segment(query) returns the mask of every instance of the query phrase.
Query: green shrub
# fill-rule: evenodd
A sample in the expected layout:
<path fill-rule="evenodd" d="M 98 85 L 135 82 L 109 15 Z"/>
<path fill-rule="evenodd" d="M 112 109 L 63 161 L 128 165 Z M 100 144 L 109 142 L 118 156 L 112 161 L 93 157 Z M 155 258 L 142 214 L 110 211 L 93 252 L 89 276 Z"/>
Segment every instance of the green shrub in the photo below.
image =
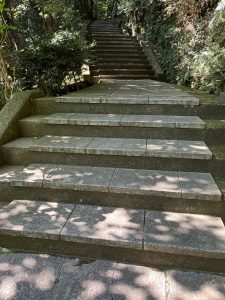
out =
<path fill-rule="evenodd" d="M 213 93 L 218 94 L 225 88 L 225 36 L 224 32 L 225 24 L 225 9 L 223 1 L 213 0 L 209 0 L 197 1 L 199 0 L 188 1 L 176 0 L 178 1 L 155 0 L 146 1 L 144 0 L 120 0 L 120 9 L 127 17 L 127 25 L 136 29 L 136 32 L 144 34 L 146 39 L 154 45 L 158 59 L 165 71 L 168 81 L 174 82 L 181 85 L 187 85 Z"/>
<path fill-rule="evenodd" d="M 18 80 L 17 84 L 25 89 L 37 87 L 44 89 L 49 94 L 58 94 L 66 80 L 80 75 L 82 66 L 88 58 L 88 53 L 86 43 L 84 39 L 74 32 L 62 31 L 58 31 L 51 36 L 48 35 L 28 47 L 18 52 L 16 59 L 17 60 L 16 67 Z"/>

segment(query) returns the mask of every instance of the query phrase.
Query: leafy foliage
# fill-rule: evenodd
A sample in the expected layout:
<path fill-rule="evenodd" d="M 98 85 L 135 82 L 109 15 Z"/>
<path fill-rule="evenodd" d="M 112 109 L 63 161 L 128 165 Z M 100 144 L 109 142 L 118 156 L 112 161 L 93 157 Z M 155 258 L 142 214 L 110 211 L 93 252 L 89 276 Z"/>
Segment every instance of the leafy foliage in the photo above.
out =
<path fill-rule="evenodd" d="M 36 41 L 32 46 L 23 49 L 17 53 L 17 64 L 16 66 L 19 85 L 27 89 L 34 87 L 39 87 L 45 90 L 48 94 L 51 93 L 58 94 L 63 83 L 66 85 L 66 80 L 75 79 L 75 76 L 80 76 L 82 65 L 88 57 L 87 48 L 84 40 L 75 33 L 77 32 L 58 31 L 51 35 L 46 35 L 43 40 Z"/>
<path fill-rule="evenodd" d="M 57 94 L 65 86 L 75 82 L 81 74 L 82 65 L 89 59 L 88 48 L 85 40 L 86 30 L 86 20 L 81 19 L 81 12 L 78 11 L 80 0 L 75 2 L 72 0 L 7 0 L 7 5 L 1 5 L 4 2 L 0 2 L 0 11 L 1 16 L 0 33 L 4 31 L 4 50 L 2 46 L 2 53 L 4 53 L 5 66 L 7 70 L 7 76 L 8 82 L 12 84 L 12 79 L 15 75 L 15 89 L 20 90 L 39 87 L 44 89 L 50 94 Z M 6 81 L 4 80 L 2 85 L 6 86 Z"/>
<path fill-rule="evenodd" d="M 160 62 L 164 68 L 167 75 L 168 80 L 184 85 L 190 85 L 197 88 L 218 94 L 225 88 L 225 36 L 224 32 L 225 24 L 225 7 L 224 0 L 220 1 L 216 0 L 188 0 L 184 1 L 180 0 L 175 1 L 165 0 L 127 0 L 120 0 L 118 7 L 118 15 L 124 19 L 128 27 L 133 34 L 143 34 L 154 46 Z"/>

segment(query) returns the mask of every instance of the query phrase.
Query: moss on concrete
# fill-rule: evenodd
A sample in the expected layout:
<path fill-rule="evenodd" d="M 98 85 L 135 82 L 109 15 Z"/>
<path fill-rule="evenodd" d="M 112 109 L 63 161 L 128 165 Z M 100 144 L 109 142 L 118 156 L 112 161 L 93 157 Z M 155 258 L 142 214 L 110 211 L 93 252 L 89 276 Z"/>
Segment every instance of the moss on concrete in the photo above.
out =
<path fill-rule="evenodd" d="M 225 129 L 225 119 L 218 119 L 220 120 L 214 119 L 210 119 L 212 120 L 205 120 L 206 124 L 206 128 L 209 129 L 209 128 L 212 129 L 212 128 L 217 129 Z"/>
<path fill-rule="evenodd" d="M 219 159 L 225 159 L 225 146 L 211 146 L 210 149 L 212 151 L 213 155 L 214 158 Z"/>
<path fill-rule="evenodd" d="M 198 98 L 199 99 L 201 104 L 209 103 L 212 104 L 224 104 L 225 106 L 225 102 L 221 100 L 221 99 L 216 96 L 212 94 L 195 89 L 188 87 L 181 86 L 180 88 L 186 92 Z"/>
<path fill-rule="evenodd" d="M 43 96 L 44 94 L 42 91 L 38 90 L 33 90 L 35 91 L 30 91 L 20 92 L 16 93 L 11 100 L 7 102 L 7 103 L 4 107 L 0 112 L 0 145 L 9 141 L 17 137 L 18 135 L 18 130 L 17 121 L 22 118 L 31 114 L 32 109 L 31 111 L 30 99 Z"/>

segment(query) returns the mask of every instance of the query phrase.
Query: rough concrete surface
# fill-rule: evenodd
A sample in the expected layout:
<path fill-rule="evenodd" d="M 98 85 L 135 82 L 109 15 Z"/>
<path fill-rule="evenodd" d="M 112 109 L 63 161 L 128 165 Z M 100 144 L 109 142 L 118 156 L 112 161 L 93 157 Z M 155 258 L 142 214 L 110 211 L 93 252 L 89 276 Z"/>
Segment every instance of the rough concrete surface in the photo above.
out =
<path fill-rule="evenodd" d="M 35 299 L 56 300 L 120 300 L 181 300 L 225 300 L 225 276 L 217 274 L 174 270 L 163 270 L 134 265 L 101 261 L 83 261 L 79 259 L 69 259 L 38 254 L 40 255 L 18 253 L 2 253 L 0 256 L 0 300 L 22 300 L 27 299 L 31 300 Z"/>

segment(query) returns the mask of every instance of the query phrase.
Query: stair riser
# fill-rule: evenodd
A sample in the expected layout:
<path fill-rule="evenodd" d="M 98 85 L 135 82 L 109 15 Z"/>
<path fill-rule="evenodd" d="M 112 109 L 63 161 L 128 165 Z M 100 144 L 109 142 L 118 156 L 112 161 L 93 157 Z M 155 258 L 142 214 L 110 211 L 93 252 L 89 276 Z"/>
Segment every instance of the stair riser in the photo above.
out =
<path fill-rule="evenodd" d="M 196 214 L 202 214 L 218 216 L 224 219 L 225 217 L 225 206 L 224 201 L 215 201 L 192 199 L 194 200 L 176 198 L 134 195 L 130 194 L 124 194 L 88 191 L 76 191 L 64 189 L 54 189 L 34 187 L 13 187 L 8 183 L 6 184 L 0 183 L 0 201 L 9 202 L 15 200 L 22 200 L 26 199 L 38 201 L 66 203 L 70 203 L 72 204 L 79 203 L 82 198 L 82 205 L 88 205 L 116 207 L 120 207 L 132 209 L 163 211 Z"/>
<path fill-rule="evenodd" d="M 177 115 L 184 116 L 189 115 L 198 116 L 203 119 L 214 119 L 223 118 L 225 114 L 225 106 L 211 105 L 204 105 L 192 107 L 191 106 L 175 105 L 160 105 L 154 104 L 150 105 L 140 104 L 142 105 L 134 104 L 131 105 L 127 104 L 108 104 L 74 103 L 68 103 L 64 104 L 60 103 L 56 103 L 54 100 L 50 100 L 44 99 L 45 100 L 34 99 L 33 102 L 34 110 L 36 114 L 40 114 L 67 113 L 91 113 L 96 114 L 100 113 L 107 114 L 124 114 L 133 115 L 137 114 L 144 115 Z"/>
<path fill-rule="evenodd" d="M 124 127 L 118 126 L 114 127 L 110 126 L 90 126 L 68 125 L 58 125 L 40 124 L 21 122 L 20 125 L 20 132 L 21 136 L 33 137 L 38 136 L 43 136 L 43 131 L 45 135 L 71 136 L 96 137 L 128 138 L 133 138 L 164 139 L 170 139 L 174 140 L 178 139 L 182 140 L 205 141 L 209 145 L 216 145 L 225 143 L 225 139 L 224 130 L 215 129 L 205 130 L 188 129 L 170 128 L 145 128 L 139 127 L 139 128 L 130 126 L 128 127 Z"/>
<path fill-rule="evenodd" d="M 217 174 L 224 172 L 225 168 L 225 160 L 205 160 L 178 158 L 166 158 L 154 157 L 132 156 L 92 154 L 82 154 L 59 152 L 40 152 L 30 151 L 27 149 L 8 149 L 2 148 L 1 157 L 4 164 L 19 165 L 28 165 L 34 163 L 46 164 L 48 163 L 52 164 L 81 165 L 85 166 L 90 165 L 90 166 L 107 167 L 127 168 L 144 169 L 149 169 L 171 171 L 202 172 Z"/>
<path fill-rule="evenodd" d="M 92 259 L 102 259 L 106 260 L 144 265 L 150 267 L 175 268 L 181 268 L 202 271 L 225 273 L 225 264 L 223 259 L 211 259 L 193 256 L 174 254 L 169 254 L 157 252 L 144 251 L 126 248 L 121 248 L 81 243 L 67 242 L 60 240 L 55 241 L 37 238 L 16 237 L 5 235 L 0 235 L 0 246 L 5 248 L 12 249 L 19 251 L 33 252 L 60 255 L 64 255 L 72 257 L 76 257 Z"/>

